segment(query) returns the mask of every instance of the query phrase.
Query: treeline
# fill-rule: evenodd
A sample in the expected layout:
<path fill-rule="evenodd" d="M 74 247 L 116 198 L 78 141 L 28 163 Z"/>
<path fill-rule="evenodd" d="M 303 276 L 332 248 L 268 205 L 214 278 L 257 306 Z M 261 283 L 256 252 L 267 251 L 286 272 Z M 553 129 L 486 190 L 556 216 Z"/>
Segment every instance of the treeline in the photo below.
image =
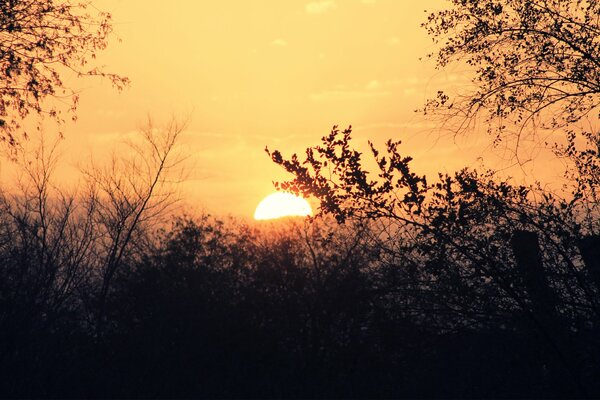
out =
<path fill-rule="evenodd" d="M 173 121 L 162 130 L 149 126 L 128 146 L 126 156 L 84 168 L 78 192 L 66 193 L 52 178 L 56 162 L 54 149 L 43 145 L 29 157 L 21 148 L 23 119 L 38 114 L 62 124 L 62 111 L 43 101 L 59 94 L 72 98 L 64 115 L 74 116 L 79 96 L 63 82 L 61 71 L 73 71 L 80 76 L 102 76 L 121 89 L 128 78 L 84 66 L 107 46 L 111 29 L 110 16 L 87 4 L 61 4 L 46 0 L 2 2 L 1 76 L 0 139 L 24 169 L 15 185 L 0 190 L 0 397 L 222 397 L 386 397 L 600 397 L 600 136 L 596 127 L 599 89 L 598 1 L 452 0 L 449 8 L 430 14 L 423 25 L 439 47 L 430 55 L 440 68 L 456 63 L 473 67 L 472 86 L 454 96 L 441 90 L 422 108 L 425 115 L 436 116 L 455 133 L 488 130 L 493 145 L 513 149 L 517 160 L 527 139 L 551 149 L 566 163 L 567 186 L 562 197 L 538 186 L 520 187 L 489 172 L 465 170 L 430 181 L 412 171 L 411 158 L 400 153 L 400 141 L 389 140 L 384 151 L 370 146 L 376 166 L 371 173 L 363 167 L 362 153 L 351 148 L 351 130 L 332 130 L 320 146 L 308 148 L 304 159 L 271 151 L 271 158 L 294 176 L 282 188 L 318 198 L 323 219 L 261 227 L 203 216 L 166 218 L 177 202 L 175 184 L 183 179 L 176 143 L 183 126 Z"/>
<path fill-rule="evenodd" d="M 12 197 L 3 195 L 0 213 L 0 395 L 4 397 L 244 397 L 583 397 L 600 395 L 600 343 L 598 311 L 598 237 L 582 233 L 570 215 L 568 203 L 532 202 L 523 189 L 466 172 L 442 182 L 428 201 L 432 217 L 422 226 L 384 218 L 338 222 L 325 218 L 314 221 L 292 220 L 255 225 L 205 216 L 176 218 L 162 229 L 149 223 L 136 225 L 117 263 L 113 250 L 123 229 L 106 229 L 88 203 L 75 199 L 72 203 L 39 196 L 39 191 Z"/>

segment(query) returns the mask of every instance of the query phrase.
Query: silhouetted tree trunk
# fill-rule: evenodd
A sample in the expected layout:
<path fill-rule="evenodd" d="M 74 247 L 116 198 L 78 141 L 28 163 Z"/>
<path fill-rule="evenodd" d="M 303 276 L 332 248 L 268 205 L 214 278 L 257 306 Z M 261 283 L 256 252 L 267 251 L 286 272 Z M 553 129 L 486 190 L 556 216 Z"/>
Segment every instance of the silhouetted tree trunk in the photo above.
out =
<path fill-rule="evenodd" d="M 584 237 L 579 240 L 578 246 L 583 260 L 590 276 L 598 289 L 600 290 L 600 235 L 589 235 L 591 236 Z"/>
<path fill-rule="evenodd" d="M 538 235 L 534 232 L 520 230 L 515 231 L 511 240 L 511 244 L 516 261 L 518 270 L 522 274 L 525 287 L 530 296 L 532 304 L 532 311 L 538 316 L 542 317 L 546 322 L 554 324 L 558 316 L 556 306 L 558 302 L 555 294 L 548 285 L 544 270 L 541 253 L 540 252 Z"/>
<path fill-rule="evenodd" d="M 573 359 L 571 339 L 566 326 L 559 313 L 557 307 L 559 300 L 556 294 L 549 285 L 544 269 L 538 234 L 534 232 L 516 229 L 511 240 L 511 246 L 516 260 L 518 271 L 523 275 L 523 283 L 530 297 L 531 304 L 532 321 L 554 351 L 560 362 L 567 371 L 574 385 L 584 397 L 586 392 L 582 384 Z"/>
<path fill-rule="evenodd" d="M 122 266 L 123 262 L 131 252 L 138 231 L 143 227 L 147 229 L 165 215 L 178 200 L 172 184 L 182 181 L 182 156 L 177 152 L 176 145 L 180 134 L 185 129 L 186 123 L 173 119 L 164 128 L 156 129 L 149 118 L 146 128 L 141 129 L 142 139 L 141 144 L 130 142 L 131 154 L 130 158 L 114 159 L 108 169 L 91 168 L 85 171 L 91 190 L 90 197 L 99 199 L 95 217 L 106 238 L 103 264 L 100 277 L 101 287 L 98 294 L 96 314 L 96 330 L 98 338 L 102 335 L 105 325 L 108 312 L 108 300 L 115 275 Z"/>

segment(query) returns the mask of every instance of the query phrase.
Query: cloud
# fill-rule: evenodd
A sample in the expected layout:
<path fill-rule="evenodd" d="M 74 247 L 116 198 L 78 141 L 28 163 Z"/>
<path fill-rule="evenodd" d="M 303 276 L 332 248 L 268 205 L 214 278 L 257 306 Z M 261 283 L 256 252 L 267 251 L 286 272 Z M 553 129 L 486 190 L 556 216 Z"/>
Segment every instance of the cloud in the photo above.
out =
<path fill-rule="evenodd" d="M 314 1 L 306 4 L 305 9 L 307 13 L 314 14 L 322 14 L 333 10 L 337 8 L 335 0 L 322 0 L 318 1 Z"/>
<path fill-rule="evenodd" d="M 315 102 L 338 101 L 357 100 L 369 98 L 374 98 L 387 96 L 391 93 L 387 92 L 368 90 L 369 91 L 354 90 L 331 90 L 311 94 L 310 99 Z"/>
<path fill-rule="evenodd" d="M 431 130 L 438 126 L 434 122 L 422 121 L 410 121 L 408 122 L 376 122 L 360 125 L 352 126 L 357 130 L 365 130 L 386 128 L 395 129 L 427 129 Z"/>
<path fill-rule="evenodd" d="M 273 40 L 271 44 L 274 46 L 283 47 L 287 46 L 288 43 L 283 39 L 279 38 L 274 40 Z"/>
<path fill-rule="evenodd" d="M 129 130 L 127 131 L 115 131 L 95 133 L 90 135 L 90 140 L 94 145 L 109 145 L 120 144 L 126 142 L 131 142 L 136 140 L 140 140 L 141 136 L 140 132 L 136 130 Z"/>
<path fill-rule="evenodd" d="M 324 90 L 310 94 L 310 99 L 314 102 L 341 101 L 347 101 L 379 98 L 394 95 L 413 96 L 423 90 L 423 85 L 429 82 L 414 76 L 404 76 L 406 77 L 383 80 L 372 79 L 365 84 L 337 84 L 328 90 Z"/>
<path fill-rule="evenodd" d="M 381 88 L 381 86 L 382 86 L 380 82 L 376 80 L 372 80 L 367 84 L 365 88 L 368 90 L 375 90 Z"/>

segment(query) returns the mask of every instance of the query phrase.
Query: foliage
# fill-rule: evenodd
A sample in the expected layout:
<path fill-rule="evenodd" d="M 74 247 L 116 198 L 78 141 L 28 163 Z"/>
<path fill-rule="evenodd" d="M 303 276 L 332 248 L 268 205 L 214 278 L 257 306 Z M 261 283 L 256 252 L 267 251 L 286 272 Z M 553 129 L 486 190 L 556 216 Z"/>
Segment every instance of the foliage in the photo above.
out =
<path fill-rule="evenodd" d="M 403 219 L 373 218 L 354 213 L 341 226 L 326 218 L 313 221 L 288 221 L 251 225 L 204 216 L 174 218 L 171 225 L 139 224 L 114 273 L 103 304 L 98 300 L 106 279 L 104 266 L 111 254 L 103 244 L 113 236 L 99 221 L 94 203 L 74 197 L 72 209 L 39 193 L 38 184 L 21 186 L 30 190 L 3 202 L 0 235 L 0 369 L 5 378 L 0 384 L 1 395 L 12 397 L 220 397 L 410 397 L 571 395 L 579 393 L 575 381 L 567 376 L 574 362 L 581 363 L 582 379 L 590 393 L 598 393 L 593 377 L 598 367 L 584 356 L 566 360 L 567 369 L 557 355 L 592 354 L 597 350 L 595 309 L 576 278 L 589 283 L 585 270 L 575 276 L 559 252 L 573 247 L 553 235 L 564 228 L 563 240 L 576 239 L 565 210 L 549 201 L 544 208 L 530 209 L 525 191 L 505 184 L 480 184 L 484 177 L 465 172 L 428 186 L 419 207 L 399 208 Z M 551 307 L 538 307 L 537 292 L 521 280 L 513 253 L 505 246 L 518 227 L 538 231 L 546 264 L 554 267 L 544 269 L 553 294 L 563 300 L 561 318 L 555 318 Z M 557 338 L 564 340 L 559 349 L 553 348 Z M 39 172 L 36 162 L 26 165 Z M 121 204 L 122 216 L 129 209 Z M 49 199 L 39 207 L 39 199 Z M 26 176 L 52 176 L 34 173 Z"/>
<path fill-rule="evenodd" d="M 598 221 L 597 212 L 581 201 L 581 196 L 566 201 L 537 187 L 513 186 L 510 182 L 499 180 L 494 173 L 463 170 L 453 175 L 441 175 L 433 184 L 411 170 L 411 157 L 402 156 L 398 150 L 399 142 L 388 141 L 386 151 L 382 154 L 371 145 L 372 155 L 378 167 L 377 178 L 371 179 L 363 166 L 362 154 L 351 148 L 351 128 L 340 132 L 335 126 L 330 135 L 323 137 L 322 145 L 307 149 L 305 158 L 301 160 L 295 155 L 286 160 L 278 151 L 267 151 L 274 161 L 293 175 L 293 180 L 278 184 L 279 188 L 319 198 L 321 215 L 334 215 L 339 222 L 358 221 L 383 225 L 377 245 L 393 266 L 414 265 L 409 274 L 395 273 L 403 277 L 399 288 L 389 281 L 388 290 L 402 292 L 411 286 L 420 293 L 417 301 L 408 303 L 408 309 L 417 309 L 414 319 L 435 332 L 462 332 L 466 329 L 523 329 L 538 333 L 570 374 L 574 384 L 580 387 L 573 361 L 568 356 L 575 349 L 562 347 L 568 332 L 586 331 L 600 321 L 598 294 L 600 289 L 595 277 L 596 264 L 585 257 L 581 244 L 586 237 L 598 233 L 585 221 Z"/>
<path fill-rule="evenodd" d="M 97 166 L 89 168 L 84 176 L 84 191 L 69 194 L 56 185 L 53 174 L 58 161 L 57 145 L 48 147 L 43 137 L 38 148 L 31 152 L 23 151 L 18 155 L 22 174 L 16 189 L 0 192 L 0 212 L 2 216 L 2 246 L 3 258 L 0 273 L 4 286 L 2 300 L 4 305 L 0 320 L 4 320 L 4 329 L 17 335 L 25 335 L 32 328 L 26 324 L 28 318 L 33 318 L 41 331 L 68 316 L 70 321 L 81 329 L 93 329 L 97 335 L 103 334 L 107 300 L 116 272 L 131 260 L 136 249 L 144 245 L 144 229 L 149 229 L 162 219 L 177 201 L 176 194 L 168 184 L 179 177 L 182 159 L 177 156 L 175 145 L 184 126 L 173 122 L 160 130 L 150 125 L 143 132 L 130 158 L 113 157 L 112 164 L 104 168 Z M 18 354 L 18 347 L 6 354 Z"/>
<path fill-rule="evenodd" d="M 2 130 L 0 138 L 14 146 L 19 140 L 17 133 L 21 127 L 22 120 L 32 113 L 47 116 L 56 121 L 60 122 L 64 120 L 62 113 L 65 107 L 59 103 L 67 103 L 66 109 L 73 114 L 77 106 L 78 96 L 76 89 L 65 83 L 65 77 L 76 76 L 99 76 L 108 79 L 119 89 L 127 85 L 129 79 L 88 65 L 96 56 L 97 52 L 106 48 L 112 30 L 110 14 L 99 11 L 88 2 L 79 2 L 48 0 L 11 0 L 0 3 L 0 70 L 2 77 L 0 88 L 0 126 Z M 56 100 L 50 104 L 49 99 Z"/>
<path fill-rule="evenodd" d="M 566 144 L 554 144 L 555 154 L 568 159 L 572 168 L 566 172 L 573 192 L 564 198 L 538 185 L 520 186 L 500 178 L 492 171 L 461 170 L 453 174 L 440 174 L 434 182 L 412 171 L 411 158 L 400 153 L 400 141 L 389 140 L 382 152 L 369 142 L 375 170 L 366 170 L 364 155 L 352 148 L 351 127 L 340 132 L 335 126 L 319 146 L 307 148 L 305 157 L 285 157 L 278 151 L 266 150 L 272 160 L 293 175 L 291 180 L 276 184 L 279 189 L 316 197 L 320 201 L 319 216 L 333 215 L 339 223 L 361 223 L 370 226 L 381 264 L 378 292 L 384 294 L 387 307 L 393 308 L 394 317 L 419 328 L 424 337 L 451 337 L 471 347 L 490 332 L 489 341 L 499 340 L 510 348 L 520 348 L 512 339 L 528 342 L 534 338 L 565 377 L 561 391 L 582 397 L 597 389 L 584 354 L 598 354 L 598 341 L 593 339 L 600 325 L 600 302 L 598 208 L 598 136 L 592 126 L 597 118 L 600 64 L 598 35 L 600 7 L 596 1 L 547 0 L 454 1 L 453 8 L 431 14 L 424 26 L 441 47 L 434 55 L 440 69 L 451 63 L 464 63 L 474 70 L 474 89 L 463 95 L 452 96 L 442 91 L 426 103 L 424 113 L 441 116 L 445 124 L 458 121 L 457 131 L 470 128 L 481 118 L 495 136 L 495 144 L 514 132 L 518 144 L 523 135 L 534 135 L 537 127 L 562 130 Z M 591 128 L 582 128 L 580 123 L 589 118 Z M 464 343 L 457 338 L 475 335 Z M 498 371 L 492 370 L 490 378 L 498 377 Z M 457 367 L 473 364 L 464 360 Z"/>
<path fill-rule="evenodd" d="M 597 134 L 569 130 L 565 147 L 556 146 L 556 153 L 573 160 L 573 197 L 563 198 L 536 185 L 520 187 L 490 171 L 463 170 L 430 180 L 412 170 L 412 158 L 400 153 L 401 142 L 389 140 L 383 152 L 369 145 L 376 170 L 370 173 L 364 166 L 366 156 L 352 148 L 351 128 L 341 131 L 335 128 L 301 158 L 267 150 L 272 160 L 294 176 L 277 187 L 321 200 L 317 219 L 254 225 L 202 216 L 172 217 L 176 196 L 170 184 L 181 177 L 176 144 L 183 125 L 173 122 L 161 130 L 148 126 L 139 142 L 131 142 L 125 157 L 114 157 L 110 166 L 87 168 L 83 192 L 67 195 L 51 179 L 57 152 L 44 146 L 30 156 L 22 153 L 23 178 L 16 192 L 0 192 L 0 376 L 0 397 L 178 397 L 182 398 L 315 397 L 598 397 L 600 344 L 600 265 L 597 198 L 598 170 Z M 569 74 L 581 71 L 582 80 L 549 80 L 543 92 L 534 80 L 503 88 L 525 97 L 517 102 L 495 91 L 466 106 L 490 112 L 489 123 L 511 115 L 522 124 L 563 101 L 563 113 L 547 123 L 553 127 L 578 119 L 594 108 L 593 93 L 560 97 L 559 90 L 577 92 L 584 81 L 595 77 L 587 58 L 571 53 L 563 60 L 550 48 L 505 67 L 502 48 L 523 55 L 526 49 L 510 41 L 576 52 L 568 43 L 597 46 L 585 36 L 565 42 L 579 20 L 561 20 L 563 13 L 582 7 L 577 19 L 594 10 L 596 2 L 455 2 L 456 10 L 435 14 L 429 22 L 433 34 L 458 34 L 440 53 L 442 65 L 459 55 L 483 56 L 476 65 L 495 63 L 506 73 L 531 73 L 535 64 L 544 75 L 553 65 Z M 551 17 L 561 22 L 551 38 L 540 33 Z M 530 31 L 519 32 L 497 30 L 518 23 Z M 443 108 L 450 99 L 441 94 L 438 102 L 427 106 Z M 490 85 L 497 78 L 484 75 Z"/>
<path fill-rule="evenodd" d="M 495 0 L 473 1 L 453 0 L 452 8 L 431 14 L 423 25 L 441 48 L 430 56 L 436 59 L 438 67 L 444 67 L 451 63 L 464 63 L 474 69 L 474 89 L 463 95 L 451 95 L 441 90 L 436 97 L 427 102 L 424 110 L 426 114 L 442 115 L 446 121 L 456 119 L 459 130 L 469 128 L 479 114 L 500 140 L 514 122 L 518 129 L 518 136 L 533 134 L 536 126 L 551 128 L 565 127 L 586 117 L 597 118 L 600 92 L 600 43 L 597 39 L 600 33 L 599 17 L 600 5 L 596 0 L 583 1 L 577 0 Z"/>
<path fill-rule="evenodd" d="M 598 133 L 592 130 L 569 129 L 566 132 L 567 136 L 566 145 L 561 145 L 555 144 L 552 148 L 558 157 L 565 159 L 569 162 L 570 167 L 565 174 L 572 189 L 573 202 L 579 204 L 583 209 L 581 215 L 587 216 L 582 222 L 586 232 L 597 234 L 600 232 L 599 220 L 600 194 L 598 191 L 600 190 L 600 137 Z"/>

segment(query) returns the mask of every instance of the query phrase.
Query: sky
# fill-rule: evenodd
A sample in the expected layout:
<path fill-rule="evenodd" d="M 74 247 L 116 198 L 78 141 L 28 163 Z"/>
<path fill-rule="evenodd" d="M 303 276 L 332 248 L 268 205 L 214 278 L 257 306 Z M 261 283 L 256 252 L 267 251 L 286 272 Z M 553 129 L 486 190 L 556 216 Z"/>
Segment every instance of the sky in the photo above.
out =
<path fill-rule="evenodd" d="M 108 83 L 93 79 L 82 82 L 77 122 L 64 126 L 63 156 L 70 165 L 76 165 L 81 159 L 105 152 L 140 127 L 149 115 L 159 124 L 173 116 L 189 119 L 188 126 L 180 142 L 188 156 L 188 176 L 182 187 L 182 196 L 191 208 L 219 215 L 251 216 L 260 200 L 274 191 L 272 181 L 291 178 L 270 160 L 264 150 L 266 146 L 287 155 L 317 144 L 333 125 L 352 126 L 357 146 L 363 150 L 368 139 L 382 146 L 387 138 L 404 140 L 402 150 L 415 158 L 414 165 L 418 172 L 430 175 L 476 165 L 487 140 L 474 137 L 468 139 L 441 137 L 437 124 L 414 111 L 441 87 L 459 87 L 467 82 L 464 71 L 459 68 L 437 71 L 432 60 L 419 60 L 436 48 L 421 26 L 429 11 L 444 7 L 446 0 L 405 1 L 395 0 L 218 0 L 179 0 L 170 2 L 150 0 L 103 0 L 96 5 L 112 14 L 115 36 L 98 60 L 106 69 L 130 77 L 132 86 L 119 93 Z"/>

